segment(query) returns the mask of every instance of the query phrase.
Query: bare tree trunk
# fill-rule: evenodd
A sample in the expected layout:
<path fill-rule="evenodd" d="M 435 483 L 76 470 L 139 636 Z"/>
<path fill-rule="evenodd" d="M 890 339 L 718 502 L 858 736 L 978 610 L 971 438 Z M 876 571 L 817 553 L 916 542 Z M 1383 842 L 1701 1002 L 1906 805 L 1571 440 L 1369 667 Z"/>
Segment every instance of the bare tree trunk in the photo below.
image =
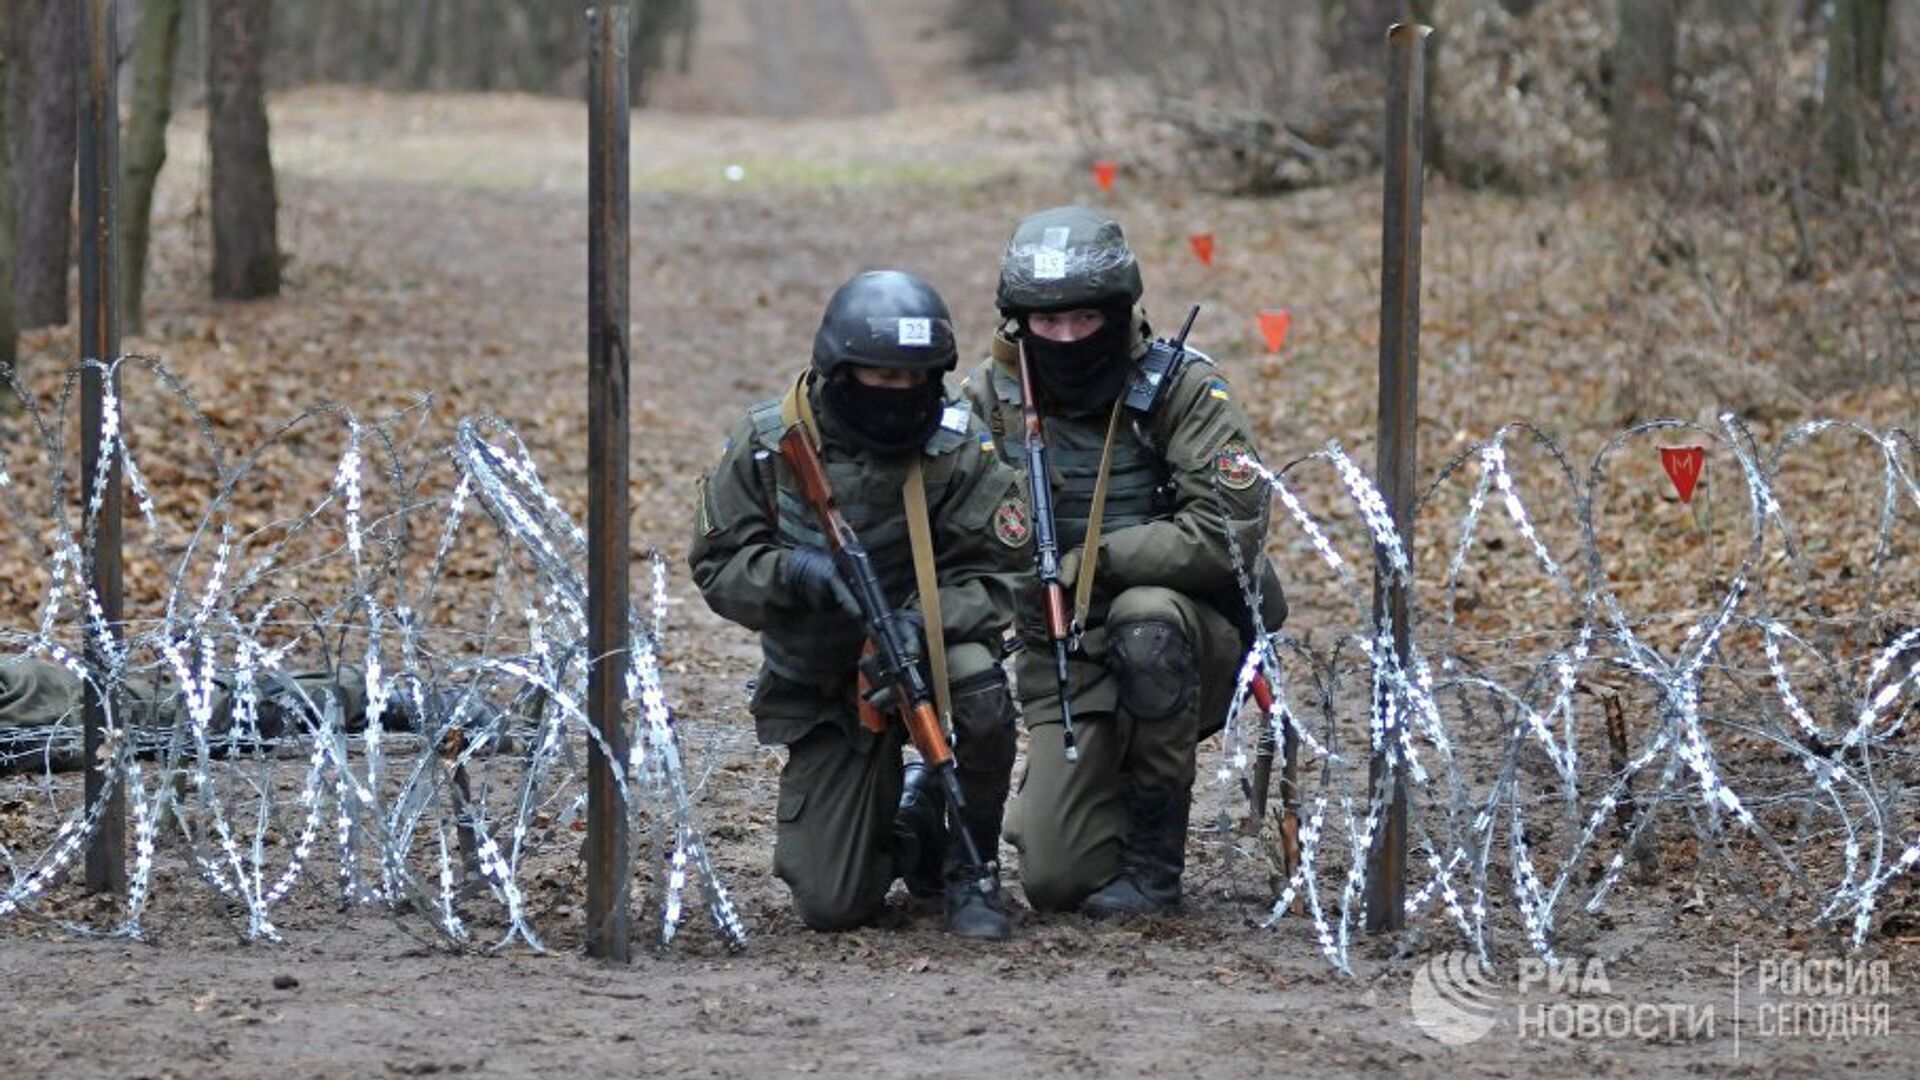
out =
<path fill-rule="evenodd" d="M 1406 17 L 1404 0 L 1346 0 L 1328 3 L 1326 15 L 1332 61 L 1338 70 L 1372 69 L 1385 74 L 1385 33 L 1392 25 Z"/>
<path fill-rule="evenodd" d="M 1877 109 L 1884 108 L 1887 100 L 1887 85 L 1885 77 L 1886 62 L 1889 51 L 1888 36 L 1891 6 L 1888 0 L 1856 0 L 1859 6 L 1858 26 L 1859 42 L 1857 63 L 1858 83 L 1863 99 Z"/>
<path fill-rule="evenodd" d="M 1315 4 L 1297 4 L 1284 7 L 1271 21 L 1283 37 L 1275 44 L 1274 53 L 1284 56 L 1286 68 L 1283 80 L 1288 109 L 1297 115 L 1315 100 L 1325 75 L 1324 55 L 1321 48 L 1323 24 L 1321 10 Z"/>
<path fill-rule="evenodd" d="M 1894 0 L 1888 17 L 1889 59 L 1889 97 L 1897 102 L 1903 92 L 1909 92 L 1913 83 L 1920 78 L 1920 0 Z"/>
<path fill-rule="evenodd" d="M 677 73 L 685 75 L 690 72 L 698 33 L 699 13 L 698 0 L 686 0 L 680 5 L 679 38 L 675 64 Z M 1043 35 L 1051 30 L 1038 18 L 1032 20 L 1041 26 L 1037 32 Z M 1045 13 L 1045 9 L 1029 0 L 1020 0 L 1024 4 Z"/>
<path fill-rule="evenodd" d="M 183 30 L 177 65 L 180 70 L 203 73 L 206 67 L 207 43 L 206 0 L 183 0 Z M 204 91 L 204 80 L 190 78 L 176 82 L 177 101 L 182 104 L 198 101 L 191 95 Z"/>
<path fill-rule="evenodd" d="M 1886 0 L 1835 0 L 1828 36 L 1828 52 L 1822 104 L 1822 147 L 1828 176 L 1840 183 L 1857 182 L 1864 169 L 1866 154 L 1866 132 L 1872 119 L 1867 113 L 1883 105 L 1888 6 Z"/>
<path fill-rule="evenodd" d="M 166 158 L 166 134 L 170 118 L 183 0 L 145 0 L 135 45 L 133 99 L 124 160 L 125 190 L 120 206 L 122 316 L 125 334 L 139 334 L 143 327 L 143 302 L 149 244 L 151 211 L 156 183 Z"/>
<path fill-rule="evenodd" d="M 213 238 L 212 292 L 216 298 L 245 299 L 277 295 L 280 287 L 280 256 L 277 244 L 277 207 L 262 71 L 269 26 L 269 0 L 211 0 L 208 69 L 210 167 L 210 203 Z"/>
<path fill-rule="evenodd" d="M 464 40 L 460 29 L 472 20 L 463 18 L 459 9 L 461 0 L 445 0 L 439 7 L 437 19 L 438 58 L 429 88 L 440 90 L 465 85 L 464 56 Z"/>
<path fill-rule="evenodd" d="M 272 22 L 270 56 L 275 58 L 269 69 L 269 84 L 274 87 L 341 81 L 340 58 L 349 50 L 344 41 L 342 0 L 329 0 L 325 3 L 299 3 L 284 5 Z"/>
<path fill-rule="evenodd" d="M 11 140 L 16 129 L 14 80 L 18 0 L 0 0 L 0 363 L 11 367 L 17 360 L 17 328 L 14 313 L 13 290 L 13 180 L 11 164 Z"/>
<path fill-rule="evenodd" d="M 640 0 L 635 6 L 635 19 L 632 75 L 630 95 L 634 104 L 645 104 L 647 85 L 653 76 L 674 62 L 685 72 L 690 62 L 691 43 L 697 12 L 697 0 Z M 677 61 L 669 61 L 669 47 L 677 41 L 679 55 Z M 1022 6 L 1035 8 L 1039 6 L 1028 3 Z"/>
<path fill-rule="evenodd" d="M 432 69 L 438 57 L 436 48 L 437 22 L 437 0 L 416 0 L 406 9 L 401 52 L 404 72 L 401 85 L 410 90 L 422 90 L 429 86 Z"/>
<path fill-rule="evenodd" d="M 17 190 L 14 272 L 15 315 L 22 329 L 63 324 L 68 320 L 68 285 L 77 140 L 75 62 L 76 6 L 69 0 L 15 0 L 20 30 L 29 36 L 17 77 L 27 83 L 27 101 L 17 148 L 20 175 Z"/>
<path fill-rule="evenodd" d="M 583 2 L 551 0 L 305 0 L 276 10 L 265 63 L 271 88 L 320 82 L 413 89 L 508 90 L 576 95 L 584 60 L 581 34 Z M 699 0 L 626 0 L 634 8 L 633 72 L 636 98 L 648 76 L 676 61 L 684 69 L 691 61 Z M 206 0 L 187 0 L 187 30 L 180 63 L 191 66 L 206 48 L 195 12 Z M 1062 0 L 999 0 L 995 5 L 1054 16 Z M 1366 0 L 1391 7 L 1402 0 Z"/>
<path fill-rule="evenodd" d="M 362 0 L 356 6 L 355 16 L 359 24 L 359 42 L 353 79 L 362 85 L 387 86 L 392 84 L 394 72 L 391 60 L 391 42 L 389 21 L 386 17 L 386 5 L 379 0 Z"/>
<path fill-rule="evenodd" d="M 1640 176 L 1656 170 L 1672 153 L 1674 130 L 1673 88 L 1678 21 L 1678 0 L 1620 0 L 1618 33 L 1614 49 L 1609 151 L 1615 176 Z"/>
<path fill-rule="evenodd" d="M 466 89 L 488 92 L 499 88 L 496 38 L 493 32 L 493 24 L 498 15 L 495 1 L 487 0 L 485 17 L 467 20 L 462 40 L 469 59 L 471 80 Z"/>

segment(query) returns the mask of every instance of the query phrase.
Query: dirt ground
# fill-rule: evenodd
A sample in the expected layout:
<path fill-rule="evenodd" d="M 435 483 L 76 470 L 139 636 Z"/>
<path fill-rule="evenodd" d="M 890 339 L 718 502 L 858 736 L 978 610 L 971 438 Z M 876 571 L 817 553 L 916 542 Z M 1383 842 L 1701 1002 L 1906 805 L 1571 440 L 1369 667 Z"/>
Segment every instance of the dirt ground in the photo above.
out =
<path fill-rule="evenodd" d="M 1920 955 L 1899 932 L 1878 933 L 1857 961 L 1889 964 L 1887 1030 L 1848 1040 L 1768 1033 L 1752 999 L 1736 1004 L 1743 955 L 1840 956 L 1836 939 L 1767 926 L 1732 897 L 1699 896 L 1690 866 L 1630 887 L 1566 945 L 1572 957 L 1601 957 L 1606 977 L 1577 996 L 1529 990 L 1533 1002 L 1713 1007 L 1711 1030 L 1577 1038 L 1523 1032 L 1510 994 L 1491 1033 L 1460 1047 L 1417 1028 L 1410 1005 L 1417 969 L 1451 942 L 1430 933 L 1358 944 L 1351 978 L 1330 969 L 1301 919 L 1263 930 L 1269 869 L 1250 840 L 1195 832 L 1185 915 L 1122 928 L 1025 914 L 1012 943 L 966 947 L 940 935 L 935 912 L 902 907 L 886 926 L 836 936 L 809 933 L 790 916 L 770 866 L 775 752 L 754 747 L 743 688 L 755 665 L 751 637 L 708 613 L 681 572 L 693 487 L 739 409 L 778 390 L 804 360 L 821 304 L 832 287 L 860 269 L 896 265 L 926 274 L 953 303 L 966 352 L 987 340 L 997 253 L 1016 215 L 1071 199 L 1107 204 L 1127 222 L 1160 311 L 1208 301 L 1196 338 L 1228 366 L 1267 445 L 1291 457 L 1334 438 L 1365 448 L 1370 420 L 1378 193 L 1371 181 L 1267 203 L 1227 199 L 1156 182 L 1093 192 L 1058 99 L 1045 94 L 990 94 L 972 86 L 925 3 L 834 2 L 823 19 L 799 19 L 800 0 L 710 4 L 703 75 L 662 85 L 663 110 L 634 120 L 634 538 L 674 560 L 667 685 L 702 771 L 701 810 L 718 863 L 754 934 L 746 952 L 727 955 L 693 915 L 676 944 L 613 968 L 580 957 L 572 896 L 544 904 L 553 952 L 451 950 L 421 920 L 303 900 L 278 917 L 286 944 L 243 944 L 232 916 L 193 880 L 163 878 L 148 942 L 77 940 L 37 921 L 0 924 L 0 1076 L 323 1077 L 593 1073 L 618 1076 L 919 1075 L 1246 1076 L 1911 1075 L 1920 1046 Z M 129 345 L 164 356 L 238 446 L 319 399 L 377 414 L 433 392 L 432 436 L 459 416 L 490 410 L 516 422 L 564 503 L 584 508 L 585 109 L 565 102 L 309 90 L 275 102 L 289 289 L 278 302 L 223 306 L 203 299 L 204 173 L 196 116 L 182 117 L 162 194 L 148 334 Z M 1612 430 L 1619 388 L 1605 375 L 1566 380 L 1594 355 L 1563 347 L 1565 328 L 1607 304 L 1583 283 L 1631 269 L 1568 238 L 1620 211 L 1600 197 L 1529 203 L 1442 191 L 1433 195 L 1428 252 L 1434 403 L 1422 441 L 1431 462 L 1537 402 L 1576 440 Z M 1296 314 L 1285 362 L 1260 354 L 1254 312 L 1285 304 Z M 1865 420 L 1911 417 L 1910 399 L 1835 398 Z M 29 339 L 37 361 L 61 367 L 72 337 L 58 330 Z M 1219 266 L 1207 270 L 1186 251 L 1190 231 L 1220 236 Z M 1522 946 L 1508 940 L 1499 978 L 1510 984 Z M 1299 595 L 1297 619 L 1334 603 Z"/>

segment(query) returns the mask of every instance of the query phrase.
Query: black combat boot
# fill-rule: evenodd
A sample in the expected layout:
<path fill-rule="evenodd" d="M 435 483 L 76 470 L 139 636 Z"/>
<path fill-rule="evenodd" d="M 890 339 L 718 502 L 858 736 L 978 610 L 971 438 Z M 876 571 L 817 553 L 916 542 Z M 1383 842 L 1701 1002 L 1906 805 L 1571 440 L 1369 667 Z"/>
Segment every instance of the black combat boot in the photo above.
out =
<path fill-rule="evenodd" d="M 1121 873 L 1082 902 L 1081 911 L 1095 919 L 1126 915 L 1166 914 L 1178 908 L 1181 900 L 1180 878 L 1183 872 L 1191 793 L 1184 789 L 1146 789 L 1130 786 L 1128 793 L 1128 829 L 1122 838 Z"/>
<path fill-rule="evenodd" d="M 899 874 L 912 896 L 923 899 L 939 896 L 943 890 L 943 868 L 946 844 L 945 799 L 935 773 L 918 760 L 907 762 L 903 772 L 903 789 L 893 826 Z"/>
<path fill-rule="evenodd" d="M 963 816 L 964 824 L 985 861 L 985 866 L 969 866 L 965 845 L 956 839 L 947 845 L 945 864 L 945 927 L 948 932 L 965 939 L 997 941 L 1010 938 L 1012 926 L 999 885 L 997 859 L 1002 806 L 970 807 Z"/>

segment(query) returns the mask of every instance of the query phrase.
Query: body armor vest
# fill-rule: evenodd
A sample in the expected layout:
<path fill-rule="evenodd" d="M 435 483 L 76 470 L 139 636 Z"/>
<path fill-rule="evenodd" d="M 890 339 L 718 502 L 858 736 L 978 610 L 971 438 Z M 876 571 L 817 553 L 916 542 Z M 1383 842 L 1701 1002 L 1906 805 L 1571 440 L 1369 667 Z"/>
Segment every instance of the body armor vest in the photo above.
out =
<path fill-rule="evenodd" d="M 1107 412 L 1083 416 L 1050 415 L 1044 418 L 1049 465 L 1052 470 L 1055 528 L 1063 552 L 1084 545 L 1108 424 Z M 1169 518 L 1173 514 L 1168 472 L 1163 454 L 1147 443 L 1131 421 L 1124 417 L 1115 439 L 1102 527 L 1106 531 Z M 993 372 L 993 387 L 997 403 L 991 428 L 998 454 L 1012 469 L 1024 473 L 1026 465 L 1018 379 L 996 366 Z"/>
<path fill-rule="evenodd" d="M 867 551 L 890 606 L 901 607 L 916 596 L 915 574 L 901 489 L 907 474 L 907 459 L 884 460 L 835 448 L 821 450 L 827 476 L 839 508 Z M 840 612 L 819 612 L 796 624 L 761 631 L 760 638 L 765 663 L 776 675 L 806 685 L 829 686 L 852 678 L 867 634 L 860 622 Z M 817 516 L 780 455 L 779 440 L 785 429 L 778 398 L 752 407 L 756 465 L 784 546 L 827 546 Z M 923 468 L 930 517 L 937 521 L 943 504 L 941 499 L 967 436 L 942 425 L 925 445 Z"/>

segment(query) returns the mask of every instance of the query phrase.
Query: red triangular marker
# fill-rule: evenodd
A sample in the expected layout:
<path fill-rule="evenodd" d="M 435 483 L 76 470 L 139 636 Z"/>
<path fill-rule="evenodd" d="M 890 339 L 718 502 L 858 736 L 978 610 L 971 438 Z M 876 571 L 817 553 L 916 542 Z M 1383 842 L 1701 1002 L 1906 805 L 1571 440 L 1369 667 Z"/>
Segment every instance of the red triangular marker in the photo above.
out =
<path fill-rule="evenodd" d="M 1683 504 L 1690 504 L 1698 481 L 1703 473 L 1705 446 L 1683 446 L 1679 447 L 1659 447 L 1662 464 Z"/>
<path fill-rule="evenodd" d="M 1278 353 L 1284 342 L 1290 326 L 1290 315 L 1285 309 L 1261 311 L 1258 317 L 1259 327 L 1266 340 L 1269 352 Z"/>
<path fill-rule="evenodd" d="M 1209 232 L 1191 234 L 1189 238 L 1192 249 L 1199 260 L 1208 267 L 1212 266 L 1215 247 L 1214 235 Z"/>
<path fill-rule="evenodd" d="M 1111 160 L 1096 160 L 1091 167 L 1097 183 L 1103 192 L 1111 192 L 1117 173 L 1117 163 Z"/>

